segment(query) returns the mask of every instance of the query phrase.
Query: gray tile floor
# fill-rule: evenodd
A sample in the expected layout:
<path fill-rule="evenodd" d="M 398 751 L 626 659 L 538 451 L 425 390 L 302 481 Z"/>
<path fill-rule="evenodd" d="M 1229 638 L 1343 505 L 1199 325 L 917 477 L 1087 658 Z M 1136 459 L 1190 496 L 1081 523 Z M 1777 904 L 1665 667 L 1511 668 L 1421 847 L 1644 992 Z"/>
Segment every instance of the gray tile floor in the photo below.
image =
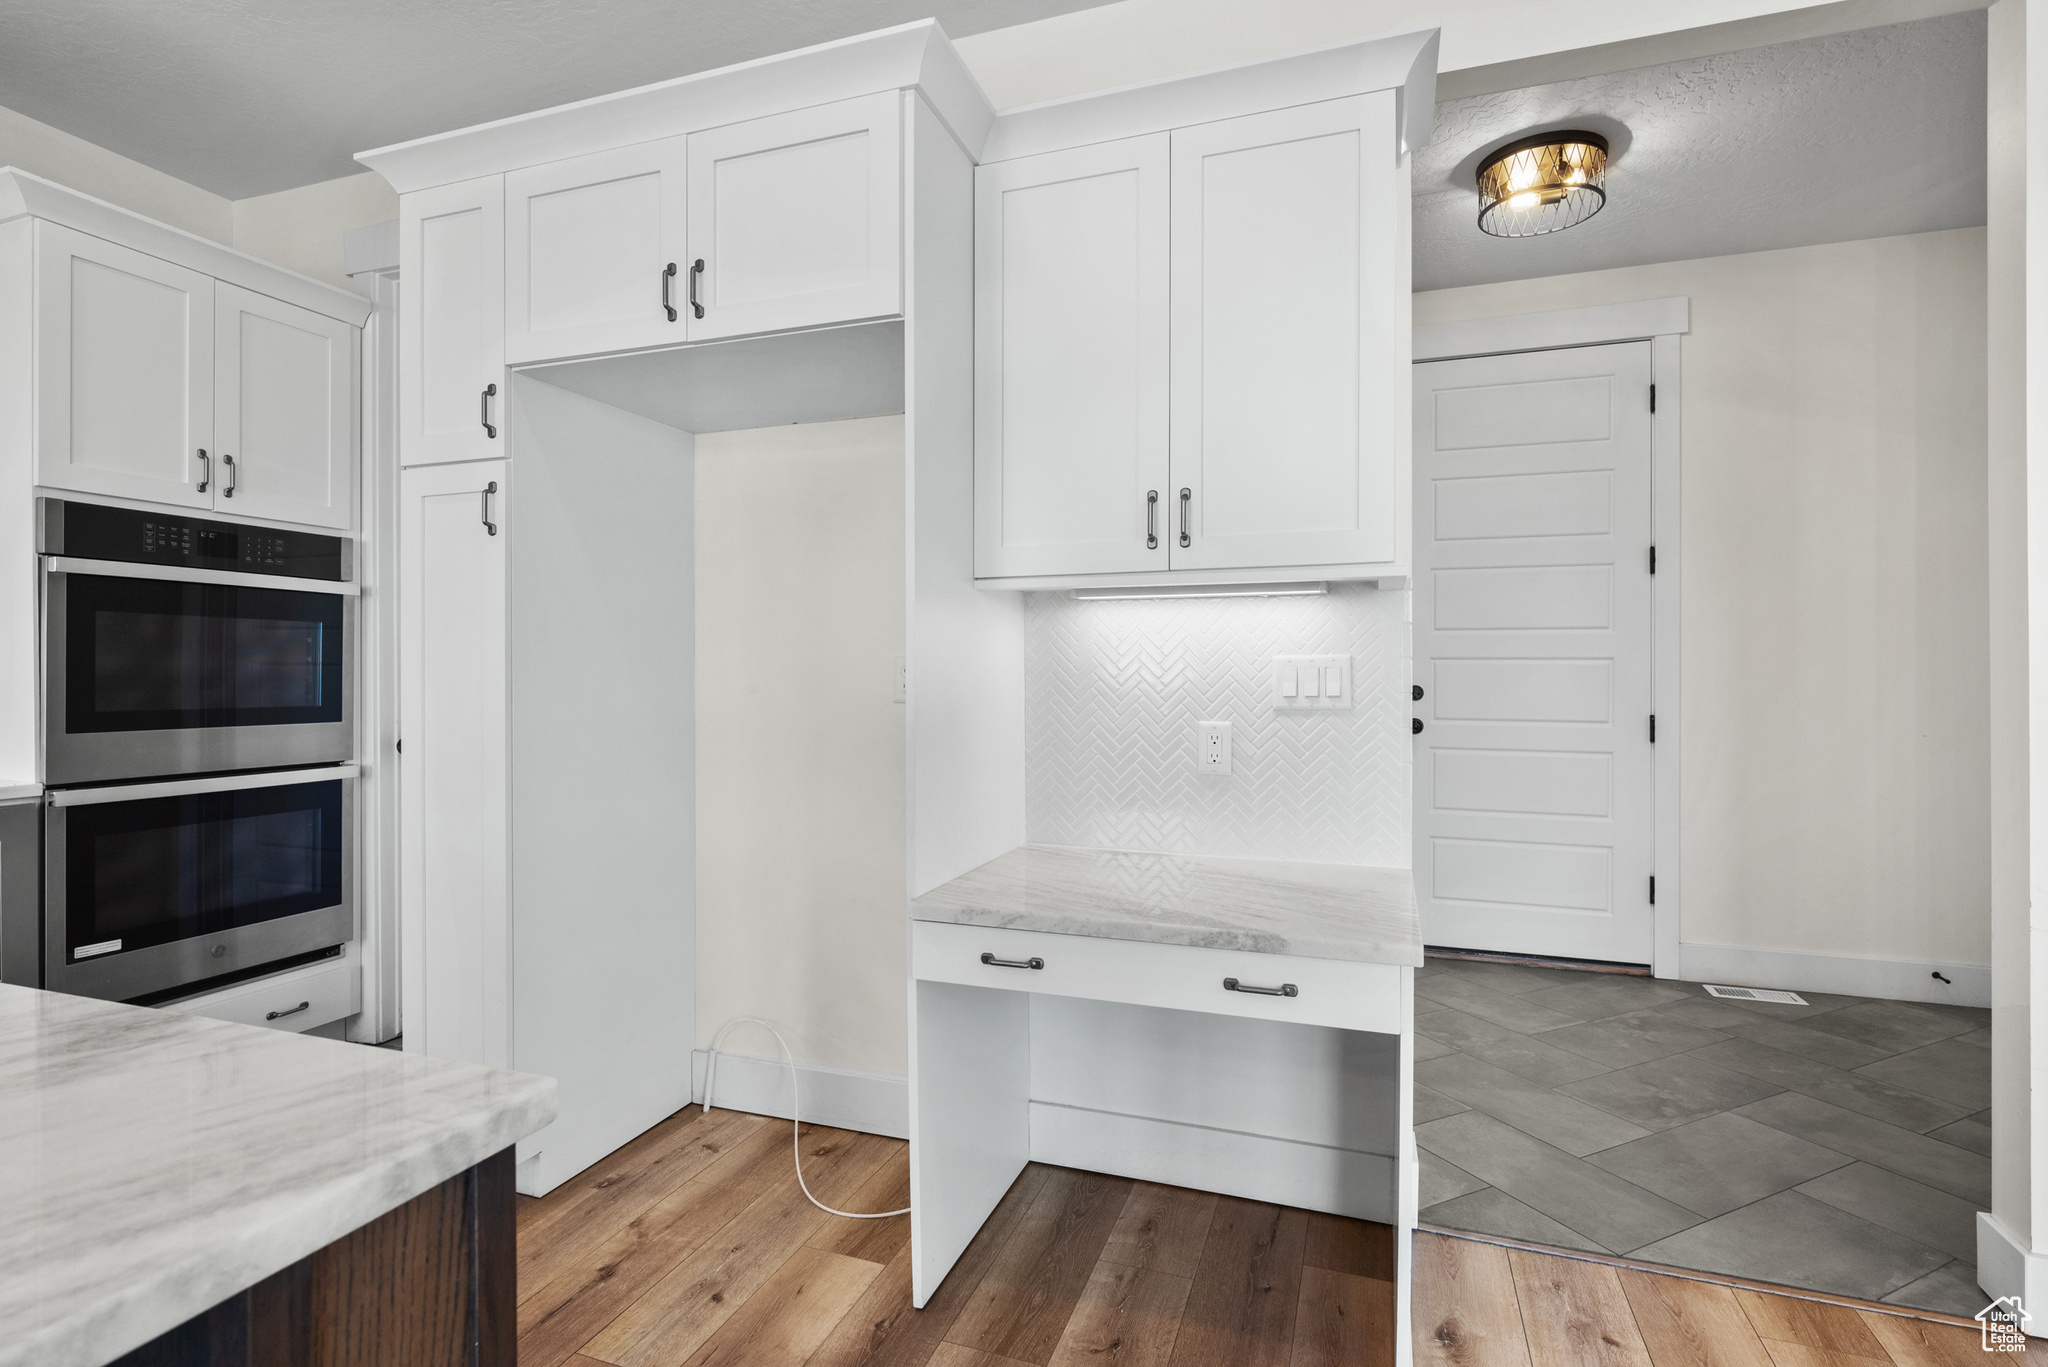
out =
<path fill-rule="evenodd" d="M 1432 957 L 1417 976 L 1416 1119 L 1424 1222 L 1969 1316 L 1984 1304 L 1974 1277 L 1975 1214 L 1990 1200 L 1989 1011 L 1806 993 L 1807 1007 L 1719 1002 L 1696 985 L 1632 977 Z"/>

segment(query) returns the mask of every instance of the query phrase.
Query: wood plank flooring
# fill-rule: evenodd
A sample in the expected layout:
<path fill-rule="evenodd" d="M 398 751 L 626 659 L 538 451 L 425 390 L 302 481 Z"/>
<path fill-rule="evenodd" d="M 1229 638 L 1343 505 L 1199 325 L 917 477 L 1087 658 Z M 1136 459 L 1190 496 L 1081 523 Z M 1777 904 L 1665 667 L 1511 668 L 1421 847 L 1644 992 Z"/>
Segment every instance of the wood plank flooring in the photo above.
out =
<path fill-rule="evenodd" d="M 1391 1362 L 1393 1338 L 1392 1229 L 1380 1225 L 1069 1169 L 1028 1166 L 924 1311 L 910 1309 L 908 1219 L 849 1221 L 824 1214 L 805 1200 L 794 1179 L 789 1122 L 695 1108 L 681 1112 L 543 1199 L 522 1199 L 519 1211 L 520 1367 L 1377 1367 Z M 802 1137 L 805 1175 L 820 1200 L 851 1210 L 895 1209 L 908 1203 L 908 1146 L 897 1140 L 808 1126 Z"/>
<path fill-rule="evenodd" d="M 796 1187 L 788 1122 L 695 1107 L 679 1113 L 546 1197 L 518 1206 L 520 1365 L 533 1367 L 1382 1367 L 1392 1361 L 1394 1311 L 1392 1231 L 1385 1226 L 1068 1169 L 1028 1166 L 924 1311 L 910 1309 L 908 1219 L 847 1221 L 818 1212 Z M 1956 1367 L 1985 1360 L 1972 1329 L 1424 1232 L 1416 1237 L 1414 1345 L 1416 1367 Z M 892 1209 L 908 1203 L 907 1146 L 898 1140 L 809 1126 L 801 1137 L 806 1174 L 819 1199 L 850 1209 Z"/>
<path fill-rule="evenodd" d="M 1986 1357 L 1976 1328 L 1469 1240 L 1425 1231 L 1416 1235 L 1413 1338 L 1415 1367 L 1953 1367 L 1994 1362 L 2048 1364 L 2048 1352 L 2031 1341 L 2027 1355 Z"/>

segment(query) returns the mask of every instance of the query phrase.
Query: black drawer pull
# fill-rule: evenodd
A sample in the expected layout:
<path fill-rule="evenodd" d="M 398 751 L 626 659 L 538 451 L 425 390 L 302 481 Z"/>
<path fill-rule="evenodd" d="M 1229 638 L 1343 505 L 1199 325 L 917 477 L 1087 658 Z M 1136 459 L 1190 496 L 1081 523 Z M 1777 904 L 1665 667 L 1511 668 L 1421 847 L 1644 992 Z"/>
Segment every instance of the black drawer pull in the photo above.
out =
<path fill-rule="evenodd" d="M 1229 991 L 1260 995 L 1278 996 L 1292 998 L 1299 995 L 1299 990 L 1296 984 L 1284 983 L 1276 987 L 1263 987 L 1244 984 L 1234 977 L 1228 977 L 1223 980 L 1223 987 Z"/>
<path fill-rule="evenodd" d="M 272 1011 L 267 1013 L 265 1019 L 271 1021 L 298 1014 L 310 1009 L 310 1000 L 300 1002 L 297 1006 L 281 1011 Z"/>
<path fill-rule="evenodd" d="M 980 957 L 980 962 L 985 965 L 1009 968 L 1040 970 L 1044 969 L 1044 959 L 1035 956 L 1022 960 L 1008 960 L 997 958 L 992 952 L 983 952 Z"/>

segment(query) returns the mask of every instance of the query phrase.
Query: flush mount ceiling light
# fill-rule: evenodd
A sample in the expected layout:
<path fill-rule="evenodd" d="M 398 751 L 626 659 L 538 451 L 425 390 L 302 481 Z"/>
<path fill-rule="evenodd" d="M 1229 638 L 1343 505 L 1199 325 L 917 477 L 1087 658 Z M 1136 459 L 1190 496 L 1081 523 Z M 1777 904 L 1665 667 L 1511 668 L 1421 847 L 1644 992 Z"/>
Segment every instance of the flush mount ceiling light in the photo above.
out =
<path fill-rule="evenodd" d="M 1479 200 L 1478 227 L 1488 234 L 1503 237 L 1525 237 L 1547 234 L 1575 226 L 1596 214 L 1605 203 L 1604 177 L 1609 151 L 1607 138 L 1586 130 L 1558 130 L 1517 140 L 1489 155 L 1476 172 Z"/>

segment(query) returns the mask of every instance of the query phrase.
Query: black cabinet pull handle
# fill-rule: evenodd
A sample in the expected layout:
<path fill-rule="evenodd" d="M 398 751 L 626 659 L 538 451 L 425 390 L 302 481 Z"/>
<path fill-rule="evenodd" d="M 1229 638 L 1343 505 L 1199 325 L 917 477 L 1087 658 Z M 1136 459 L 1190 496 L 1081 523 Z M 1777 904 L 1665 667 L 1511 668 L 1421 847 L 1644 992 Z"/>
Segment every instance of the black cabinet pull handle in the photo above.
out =
<path fill-rule="evenodd" d="M 1183 487 L 1179 492 L 1180 506 L 1180 524 L 1179 545 L 1184 548 L 1191 546 L 1190 522 L 1191 488 Z"/>
<path fill-rule="evenodd" d="M 495 537 L 498 533 L 498 525 L 491 519 L 491 498 L 498 490 L 498 482 L 490 481 L 481 492 L 481 521 L 488 534 Z"/>
<path fill-rule="evenodd" d="M 702 319 L 705 315 L 705 308 L 700 297 L 700 283 L 706 268 L 704 260 L 700 258 L 693 261 L 688 293 L 689 303 L 695 318 Z"/>
<path fill-rule="evenodd" d="M 1228 977 L 1223 980 L 1225 990 L 1242 993 L 1292 998 L 1300 995 L 1297 985 L 1290 983 L 1284 983 L 1276 987 L 1266 987 L 1243 984 L 1235 977 Z"/>
<path fill-rule="evenodd" d="M 197 492 L 207 492 L 211 482 L 211 460 L 205 448 L 198 448 L 197 453 L 198 459 L 201 465 L 201 476 L 196 487 Z"/>
<path fill-rule="evenodd" d="M 281 1011 L 272 1011 L 267 1013 L 265 1019 L 271 1021 L 294 1015 L 309 1009 L 310 1000 L 300 1002 L 297 1006 Z"/>
<path fill-rule="evenodd" d="M 1158 490 L 1149 490 L 1147 496 L 1147 504 L 1146 525 L 1147 529 L 1146 542 L 1147 549 L 1154 549 L 1158 548 L 1157 525 L 1157 506 L 1159 499 Z"/>
<path fill-rule="evenodd" d="M 985 952 L 980 955 L 980 962 L 985 965 L 1009 968 L 1040 970 L 1044 969 L 1044 959 L 1035 956 L 1022 960 L 1010 960 L 1000 959 L 990 952 Z"/>
<path fill-rule="evenodd" d="M 227 482 L 222 492 L 225 497 L 232 498 L 236 491 L 238 482 L 236 462 L 234 456 L 223 453 L 221 459 L 226 470 Z"/>
<path fill-rule="evenodd" d="M 677 263 L 669 262 L 662 273 L 661 286 L 661 298 L 662 306 L 666 313 L 668 321 L 673 322 L 677 320 L 678 314 L 671 297 L 671 284 L 677 272 Z"/>
<path fill-rule="evenodd" d="M 496 439 L 498 435 L 497 427 L 490 420 L 490 401 L 498 392 L 498 386 L 494 383 L 488 385 L 482 390 L 480 400 L 480 422 L 488 438 Z"/>

